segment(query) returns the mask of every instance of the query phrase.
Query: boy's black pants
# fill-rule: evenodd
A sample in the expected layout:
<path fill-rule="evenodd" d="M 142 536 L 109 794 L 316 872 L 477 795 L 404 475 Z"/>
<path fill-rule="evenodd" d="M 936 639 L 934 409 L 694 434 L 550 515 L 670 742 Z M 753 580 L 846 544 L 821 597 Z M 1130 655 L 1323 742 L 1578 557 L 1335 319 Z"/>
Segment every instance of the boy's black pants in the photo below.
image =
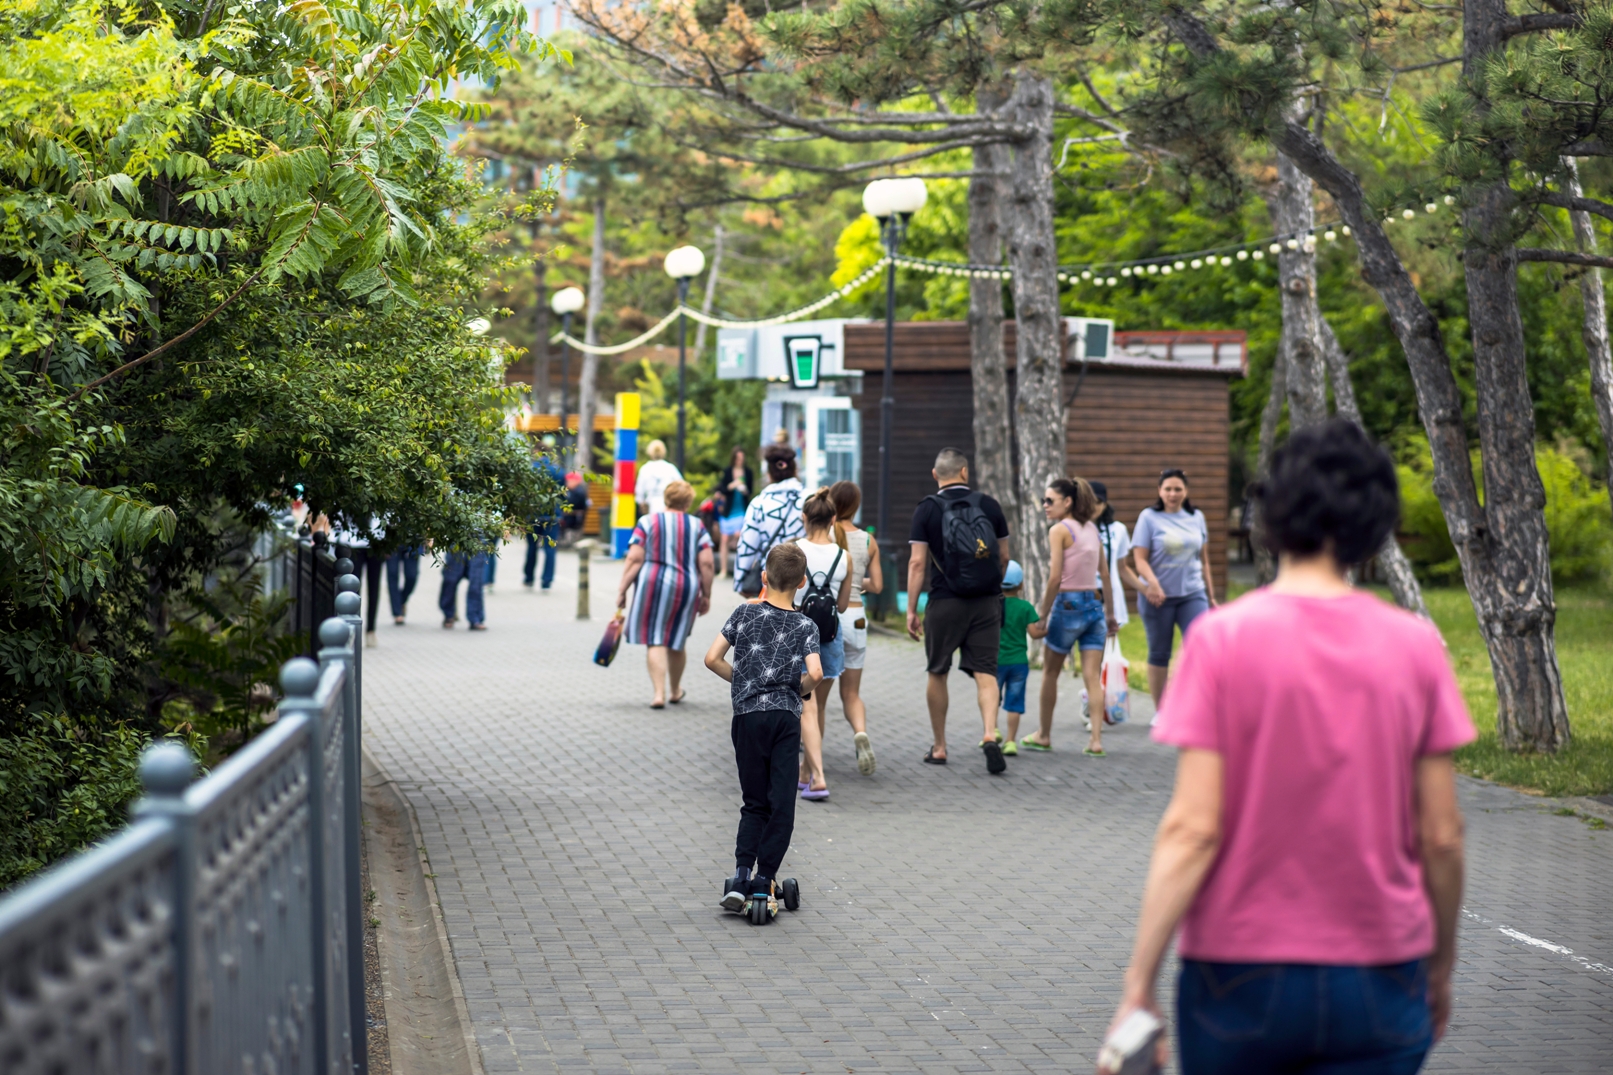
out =
<path fill-rule="evenodd" d="M 747 872 L 755 862 L 758 875 L 775 879 L 792 836 L 797 792 L 798 755 L 800 748 L 800 715 L 786 710 L 768 710 L 735 715 L 732 720 L 732 735 L 743 800 L 736 844 L 736 869 Z"/>

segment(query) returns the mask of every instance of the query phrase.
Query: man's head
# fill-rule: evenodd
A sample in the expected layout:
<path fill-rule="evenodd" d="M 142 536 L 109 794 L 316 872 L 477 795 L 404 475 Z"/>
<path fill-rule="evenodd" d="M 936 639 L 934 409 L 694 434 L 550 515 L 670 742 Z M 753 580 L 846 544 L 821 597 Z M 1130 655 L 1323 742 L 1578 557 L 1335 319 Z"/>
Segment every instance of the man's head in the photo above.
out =
<path fill-rule="evenodd" d="M 767 555 L 763 573 L 763 581 L 769 592 L 785 595 L 793 594 L 803 583 L 807 568 L 805 553 L 794 542 L 773 546 Z"/>
<path fill-rule="evenodd" d="M 650 441 L 646 446 L 645 453 L 648 459 L 653 460 L 664 460 L 667 451 L 664 442 L 658 439 Z"/>
<path fill-rule="evenodd" d="M 943 487 L 954 484 L 967 484 L 968 473 L 966 456 L 960 451 L 951 447 L 945 447 L 936 457 L 932 473 L 939 486 Z"/>

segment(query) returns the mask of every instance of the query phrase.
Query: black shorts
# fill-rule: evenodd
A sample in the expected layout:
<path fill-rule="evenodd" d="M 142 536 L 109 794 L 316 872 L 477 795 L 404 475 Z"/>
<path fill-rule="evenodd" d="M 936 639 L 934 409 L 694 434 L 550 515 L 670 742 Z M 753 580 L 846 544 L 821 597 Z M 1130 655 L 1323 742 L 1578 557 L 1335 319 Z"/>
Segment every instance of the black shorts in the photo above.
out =
<path fill-rule="evenodd" d="M 1003 614 L 1003 599 L 1000 594 L 972 598 L 945 597 L 928 601 L 924 621 L 924 636 L 929 673 L 943 675 L 950 671 L 953 652 L 961 650 L 960 668 L 963 672 L 995 677 Z"/>

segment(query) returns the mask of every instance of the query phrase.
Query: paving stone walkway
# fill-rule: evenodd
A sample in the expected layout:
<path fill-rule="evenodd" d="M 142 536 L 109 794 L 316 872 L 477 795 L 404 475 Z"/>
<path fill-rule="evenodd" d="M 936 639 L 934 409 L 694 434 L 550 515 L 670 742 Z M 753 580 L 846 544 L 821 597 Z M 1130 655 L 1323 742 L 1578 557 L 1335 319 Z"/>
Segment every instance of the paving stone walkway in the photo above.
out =
<path fill-rule="evenodd" d="M 594 560 L 593 621 L 576 622 L 575 555 L 562 552 L 556 589 L 546 596 L 520 587 L 519 547 L 502 560 L 484 635 L 439 628 L 436 571 L 425 566 L 407 627 L 380 626 L 380 647 L 366 652 L 367 742 L 417 807 L 486 1072 L 1027 1072 L 1088 1071 L 1117 996 L 1154 827 L 1168 797 L 1174 757 L 1131 724 L 1107 736 L 1108 760 L 1080 755 L 1077 703 L 1066 689 L 1052 754 L 1011 759 L 1007 777 L 990 779 L 972 746 L 980 737 L 968 681 L 955 676 L 951 766 L 920 765 L 928 740 L 920 652 L 904 639 L 871 638 L 865 690 L 879 770 L 860 778 L 837 699 L 831 703 L 827 754 L 832 800 L 802 804 L 785 872 L 802 880 L 804 908 L 763 929 L 716 909 L 719 879 L 728 871 L 739 798 L 728 733 L 727 687 L 698 664 L 734 599 L 720 587 L 718 608 L 695 626 L 686 704 L 651 712 L 641 649 L 626 647 L 610 670 L 589 662 L 619 578 L 615 564 Z M 1606 1072 L 1613 1066 L 1613 834 L 1510 790 L 1464 781 L 1470 867 L 1454 1024 L 1428 1071 Z"/>

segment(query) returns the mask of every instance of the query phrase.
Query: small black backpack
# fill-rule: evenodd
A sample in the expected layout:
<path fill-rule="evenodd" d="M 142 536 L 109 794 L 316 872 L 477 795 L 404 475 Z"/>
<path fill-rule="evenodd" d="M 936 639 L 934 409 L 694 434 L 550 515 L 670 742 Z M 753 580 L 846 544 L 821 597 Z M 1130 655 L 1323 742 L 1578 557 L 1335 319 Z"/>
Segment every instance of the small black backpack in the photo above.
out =
<path fill-rule="evenodd" d="M 833 591 L 832 579 L 844 552 L 837 549 L 835 559 L 826 573 L 808 573 L 808 588 L 798 607 L 798 611 L 814 623 L 818 627 L 820 645 L 833 642 L 838 635 L 839 627 L 838 594 Z"/>
<path fill-rule="evenodd" d="M 1002 579 L 995 528 L 981 506 L 982 493 L 971 492 L 963 497 L 952 498 L 931 494 L 942 511 L 942 547 L 936 561 L 953 594 L 959 597 L 978 597 L 1000 593 Z"/>

